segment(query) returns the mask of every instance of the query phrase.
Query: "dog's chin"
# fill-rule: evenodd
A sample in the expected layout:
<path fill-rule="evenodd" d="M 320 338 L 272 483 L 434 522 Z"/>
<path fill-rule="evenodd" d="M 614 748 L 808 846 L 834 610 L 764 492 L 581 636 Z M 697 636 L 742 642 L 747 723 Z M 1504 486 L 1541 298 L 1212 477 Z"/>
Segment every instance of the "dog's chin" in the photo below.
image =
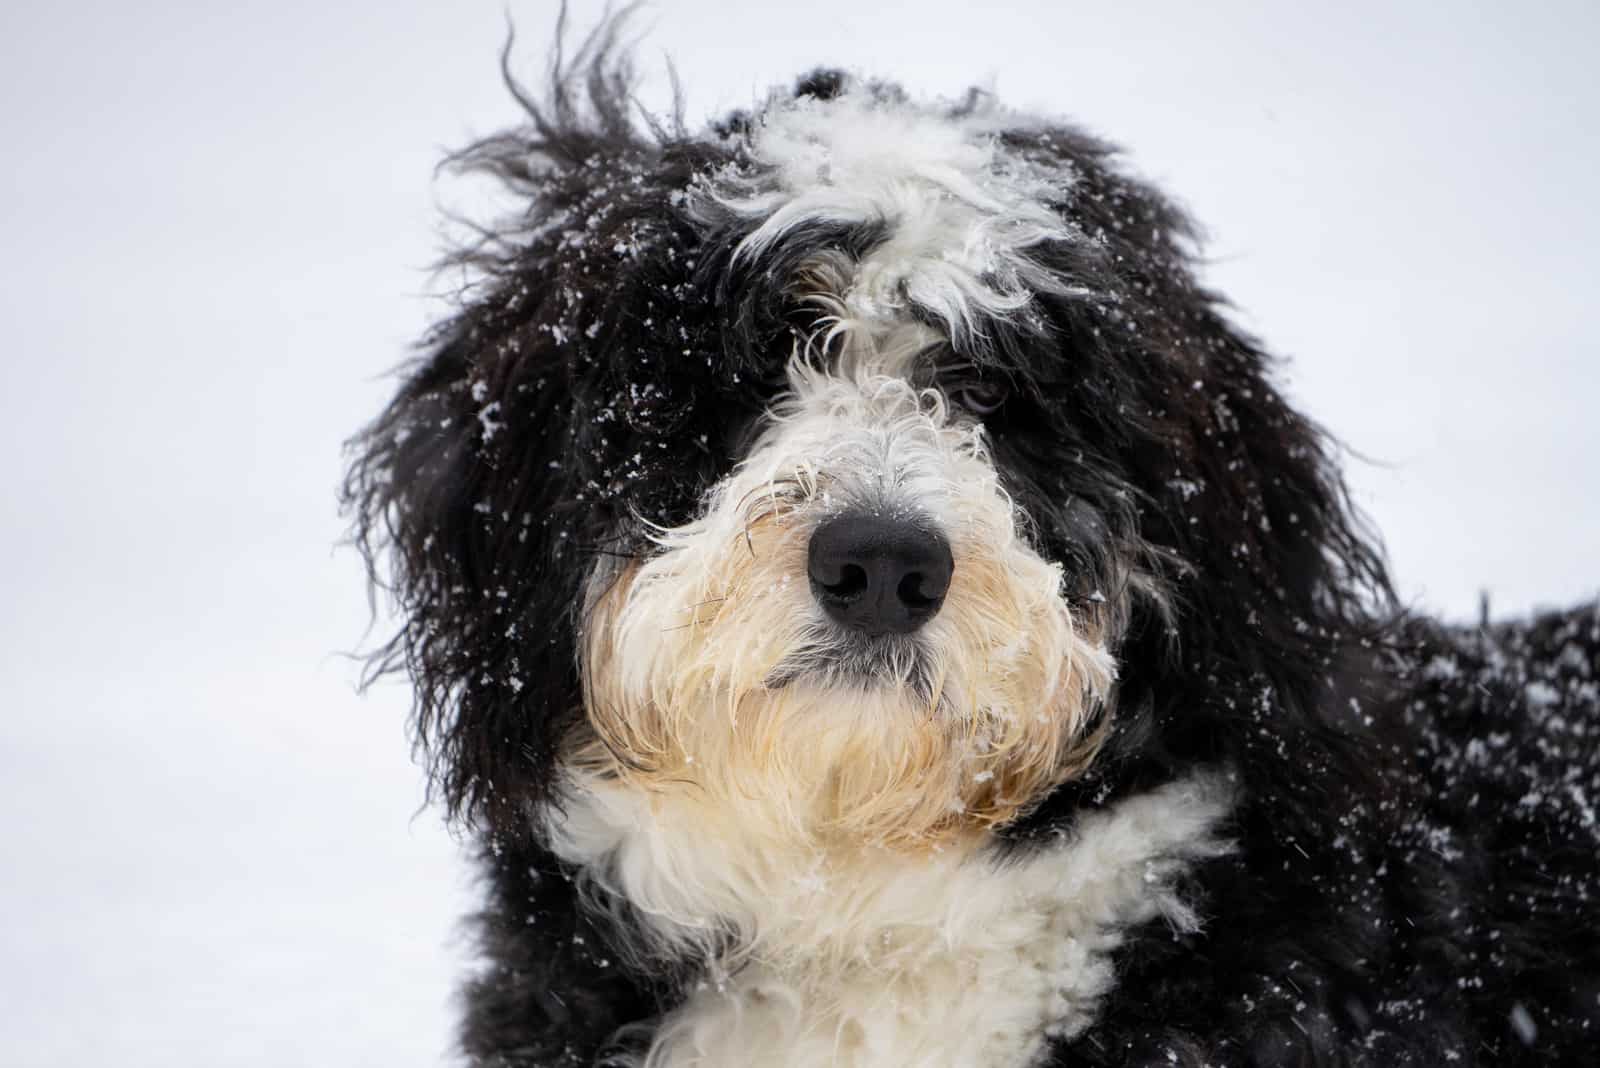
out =
<path fill-rule="evenodd" d="M 798 650 L 784 657 L 763 681 L 767 690 L 776 692 L 803 685 L 812 691 L 837 693 L 840 700 L 857 699 L 861 694 L 883 691 L 900 694 L 908 703 L 925 710 L 934 710 L 938 698 L 931 657 L 925 643 L 917 637 L 893 633 L 873 634 L 853 630 L 815 636 Z"/>
<path fill-rule="evenodd" d="M 1095 698 L 1068 674 L 1066 684 L 1035 692 L 1018 686 L 1019 678 L 988 677 L 937 643 L 937 634 L 867 636 L 817 645 L 803 642 L 748 687 L 680 693 L 671 705 L 591 706 L 592 744 L 576 755 L 583 769 L 724 829 L 725 836 L 811 848 L 939 848 L 1007 822 L 1089 764 L 1101 738 L 1084 705 Z"/>

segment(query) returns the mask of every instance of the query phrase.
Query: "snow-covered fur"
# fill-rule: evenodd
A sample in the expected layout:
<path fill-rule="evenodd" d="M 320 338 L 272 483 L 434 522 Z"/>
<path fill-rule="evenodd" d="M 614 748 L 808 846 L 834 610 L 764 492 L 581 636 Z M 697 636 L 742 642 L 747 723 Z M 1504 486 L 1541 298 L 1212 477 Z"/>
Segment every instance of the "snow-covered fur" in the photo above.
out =
<path fill-rule="evenodd" d="M 467 984 L 462 1049 L 473 1065 L 862 1066 L 1582 1064 L 1600 1039 L 1600 610 L 1593 605 L 1524 625 L 1447 629 L 1396 610 L 1379 551 L 1351 514 L 1327 438 L 1283 401 L 1263 354 L 1195 280 L 1193 230 L 1169 201 L 1127 173 L 1111 148 L 1062 122 L 1011 112 L 980 92 L 950 103 L 915 101 L 894 87 L 823 70 L 704 131 L 635 115 L 612 21 L 555 72 L 542 101 L 508 78 L 528 121 L 460 152 L 453 163 L 500 179 L 521 202 L 451 258 L 467 279 L 459 311 L 434 330 L 389 408 L 354 441 L 345 498 L 374 578 L 399 601 L 404 627 L 373 656 L 373 672 L 408 671 L 416 686 L 416 741 L 443 806 L 482 843 L 488 902 L 477 922 L 485 963 Z M 841 522 L 867 530 L 865 570 L 817 562 Z"/>

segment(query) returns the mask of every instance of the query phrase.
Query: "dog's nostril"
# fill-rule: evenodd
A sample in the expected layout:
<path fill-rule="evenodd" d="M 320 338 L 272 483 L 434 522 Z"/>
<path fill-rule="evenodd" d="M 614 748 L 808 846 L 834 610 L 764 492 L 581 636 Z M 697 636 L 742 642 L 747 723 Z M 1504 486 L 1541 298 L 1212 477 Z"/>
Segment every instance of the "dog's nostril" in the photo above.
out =
<path fill-rule="evenodd" d="M 828 596 L 843 599 L 855 599 L 868 588 L 868 577 L 865 569 L 859 565 L 846 563 L 840 570 L 838 578 L 831 582 L 816 580 L 827 592 Z"/>
<path fill-rule="evenodd" d="M 936 601 L 943 597 L 943 589 L 939 591 L 937 595 L 930 595 L 923 592 L 926 584 L 924 575 L 920 572 L 912 572 L 904 577 L 901 581 L 897 592 L 901 600 L 909 605 L 921 605 Z"/>
<path fill-rule="evenodd" d="M 849 627 L 869 633 L 910 633 L 936 615 L 948 590 L 954 564 L 947 539 L 925 523 L 850 512 L 825 523 L 814 532 L 808 550 L 808 574 L 815 599 L 828 615 Z"/>

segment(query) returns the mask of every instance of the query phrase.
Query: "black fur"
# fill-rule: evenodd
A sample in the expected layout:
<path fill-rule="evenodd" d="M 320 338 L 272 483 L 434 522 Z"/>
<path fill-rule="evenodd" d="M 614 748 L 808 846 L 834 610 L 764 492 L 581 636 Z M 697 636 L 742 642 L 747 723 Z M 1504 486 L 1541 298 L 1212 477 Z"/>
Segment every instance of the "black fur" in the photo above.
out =
<path fill-rule="evenodd" d="M 987 420 L 998 470 L 1031 524 L 1036 549 L 1065 566 L 1074 599 L 1128 603 L 1112 737 L 1093 769 L 1005 830 L 1005 850 L 1020 851 L 1070 825 L 1077 812 L 1169 779 L 1195 764 L 1228 761 L 1243 775 L 1237 854 L 1195 874 L 1206 930 L 1181 940 L 1151 929 L 1119 955 L 1119 981 L 1094 1029 L 1059 1051 L 1060 1065 L 1497 1065 L 1587 1063 L 1600 1032 L 1600 828 L 1600 615 L 1593 606 L 1521 626 L 1452 631 L 1398 613 L 1379 552 L 1352 516 L 1328 438 L 1283 401 L 1268 358 L 1194 278 L 1194 230 L 1170 201 L 1124 172 L 1110 147 L 1066 125 L 1005 134 L 1011 152 L 1069 164 L 1079 180 L 1058 210 L 1088 239 L 1037 253 L 1052 270 L 1106 299 L 1040 297 L 1029 317 L 994 324 L 981 350 L 950 352 L 939 373 L 1010 383 L 1010 399 Z M 468 983 L 463 1047 L 478 1066 L 590 1065 L 615 1043 L 637 1042 L 680 993 L 676 976 L 637 965 L 620 931 L 584 912 L 568 875 L 527 833 L 529 807 L 550 802 L 555 753 L 584 713 L 576 650 L 578 593 L 596 555 L 648 553 L 640 518 L 673 525 L 693 516 L 705 488 L 730 469 L 792 346 L 814 316 L 783 295 L 793 265 L 822 246 L 861 251 L 882 238 L 871 226 L 795 233 L 756 263 L 732 261 L 749 223 L 688 217 L 682 194 L 713 167 L 753 167 L 745 148 L 752 117 L 738 113 L 699 135 L 672 121 L 639 130 L 611 24 L 556 70 L 543 106 L 507 76 L 528 121 L 454 155 L 452 165 L 499 178 L 526 206 L 453 258 L 474 279 L 457 313 L 434 332 L 390 407 L 354 441 L 345 501 L 376 579 L 397 597 L 405 627 L 373 657 L 374 673 L 407 670 L 416 684 L 416 740 L 442 804 L 482 840 L 490 901 L 478 924 L 486 967 Z M 799 80 L 796 95 L 837 95 L 845 77 L 821 70 Z M 1122 592 L 1141 571 L 1173 593 L 1169 604 Z"/>

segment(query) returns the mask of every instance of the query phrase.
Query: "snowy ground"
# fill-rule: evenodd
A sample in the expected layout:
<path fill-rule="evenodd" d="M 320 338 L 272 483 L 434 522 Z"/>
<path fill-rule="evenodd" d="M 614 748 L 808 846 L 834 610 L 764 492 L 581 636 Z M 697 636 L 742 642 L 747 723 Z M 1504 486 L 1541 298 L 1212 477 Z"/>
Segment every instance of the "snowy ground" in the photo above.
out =
<path fill-rule="evenodd" d="M 348 660 L 366 621 L 358 562 L 335 546 L 339 442 L 381 404 L 387 369 L 439 306 L 423 297 L 435 244 L 430 169 L 440 150 L 511 116 L 493 65 L 503 30 L 501 1 L 124 5 L 92 0 L 76 5 L 8 5 L 0 15 L 1 175 L 0 444 L 12 458 L 0 542 L 9 561 L 0 613 L 6 704 L 0 723 L 0 1006 L 0 1059 L 15 1065 L 435 1065 L 448 1045 L 452 978 L 462 964 L 454 923 L 471 901 L 466 873 L 407 761 L 399 688 L 356 698 Z M 660 52 L 676 58 L 694 115 L 753 100 L 767 83 L 822 60 L 875 70 L 934 93 L 989 79 L 1011 103 L 1070 114 L 1130 146 L 1140 169 L 1176 190 L 1214 233 L 1212 277 L 1276 351 L 1290 355 L 1293 394 L 1371 462 L 1351 468 L 1359 500 L 1385 532 L 1403 589 L 1418 605 L 1466 617 L 1485 586 L 1502 612 L 1591 596 L 1600 585 L 1596 293 L 1600 223 L 1589 194 L 1600 157 L 1600 90 L 1587 55 L 1600 23 L 1595 5 L 1320 5 L 1315 15 L 1237 4 L 1166 4 L 1144 15 L 1103 4 L 937 5 L 820 0 L 801 6 L 664 0 L 648 16 L 646 99 L 661 100 Z M 540 71 L 551 5 L 514 3 L 527 70 Z"/>

